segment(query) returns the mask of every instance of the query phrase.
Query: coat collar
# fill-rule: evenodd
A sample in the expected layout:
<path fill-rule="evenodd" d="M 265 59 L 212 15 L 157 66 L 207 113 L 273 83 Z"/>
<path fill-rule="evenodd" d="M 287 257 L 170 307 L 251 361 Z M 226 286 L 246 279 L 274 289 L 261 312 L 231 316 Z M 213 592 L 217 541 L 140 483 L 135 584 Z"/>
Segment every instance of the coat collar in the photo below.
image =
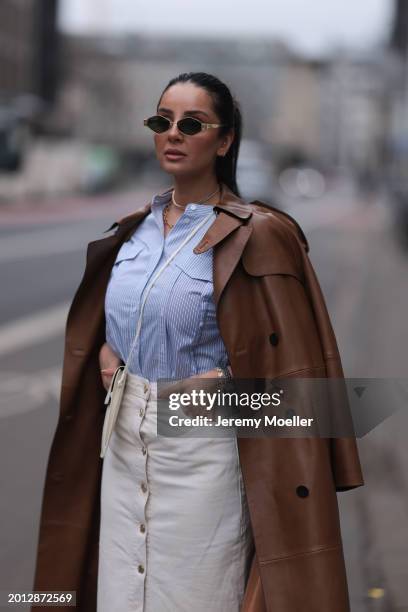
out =
<path fill-rule="evenodd" d="M 222 187 L 220 201 L 214 208 L 218 213 L 214 222 L 208 229 L 198 244 L 194 247 L 194 253 L 199 254 L 206 251 L 220 242 L 251 217 L 252 213 L 251 206 L 238 196 L 223 182 Z M 151 210 L 151 201 L 145 206 L 133 213 L 121 218 L 104 231 L 107 232 L 118 227 L 116 235 L 125 241 L 129 239 L 137 225 L 141 222 L 143 218 L 149 214 Z M 171 191 L 174 187 L 169 187 L 159 195 L 163 196 Z"/>
<path fill-rule="evenodd" d="M 192 251 L 196 254 L 200 254 L 217 245 L 214 251 L 214 299 L 217 304 L 225 286 L 240 258 L 252 231 L 252 226 L 246 222 L 252 215 L 251 206 L 235 194 L 226 184 L 222 183 L 220 202 L 214 208 L 218 213 L 214 221 Z M 151 212 L 151 201 L 143 207 L 135 212 L 120 219 L 104 232 L 117 228 L 115 235 L 94 242 L 89 254 L 91 260 L 93 253 L 115 246 L 117 247 L 130 238 L 138 224 Z M 170 187 L 159 195 L 163 196 L 174 188 Z"/>

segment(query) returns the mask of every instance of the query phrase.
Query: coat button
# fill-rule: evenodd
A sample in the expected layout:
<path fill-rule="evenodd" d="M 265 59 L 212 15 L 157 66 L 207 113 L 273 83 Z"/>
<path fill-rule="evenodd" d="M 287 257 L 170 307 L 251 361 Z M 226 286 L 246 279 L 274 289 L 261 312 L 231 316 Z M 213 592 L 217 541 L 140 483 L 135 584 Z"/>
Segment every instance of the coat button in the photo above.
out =
<path fill-rule="evenodd" d="M 272 332 L 274 333 L 270 334 L 269 339 L 270 343 L 274 346 L 275 346 L 278 344 L 279 340 L 278 334 L 276 332 Z"/>
<path fill-rule="evenodd" d="M 307 487 L 303 485 L 301 485 L 296 488 L 296 492 L 298 496 L 304 498 L 308 496 L 309 495 L 309 491 Z"/>
<path fill-rule="evenodd" d="M 144 573 L 144 567 L 141 563 L 140 565 L 139 563 L 138 568 L 139 573 Z"/>
<path fill-rule="evenodd" d="M 146 529 L 145 530 L 145 525 L 142 523 L 141 523 L 139 528 L 141 533 L 145 533 Z"/>

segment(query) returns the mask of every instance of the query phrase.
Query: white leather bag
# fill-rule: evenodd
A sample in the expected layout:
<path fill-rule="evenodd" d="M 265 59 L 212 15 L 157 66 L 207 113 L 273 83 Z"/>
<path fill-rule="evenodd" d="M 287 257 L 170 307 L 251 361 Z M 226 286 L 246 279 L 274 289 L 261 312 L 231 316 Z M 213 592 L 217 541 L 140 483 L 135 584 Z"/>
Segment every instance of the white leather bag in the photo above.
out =
<path fill-rule="evenodd" d="M 135 346 L 140 333 L 143 310 L 148 294 L 155 282 L 162 272 L 177 254 L 207 221 L 212 216 L 212 212 L 202 220 L 182 242 L 172 254 L 155 276 L 148 287 L 142 302 L 135 337 L 130 350 L 128 358 L 125 364 L 118 366 L 113 375 L 111 381 L 104 403 L 107 407 L 103 427 L 101 449 L 100 457 L 104 458 L 117 418 L 126 384 L 128 369 L 130 358 Z"/>

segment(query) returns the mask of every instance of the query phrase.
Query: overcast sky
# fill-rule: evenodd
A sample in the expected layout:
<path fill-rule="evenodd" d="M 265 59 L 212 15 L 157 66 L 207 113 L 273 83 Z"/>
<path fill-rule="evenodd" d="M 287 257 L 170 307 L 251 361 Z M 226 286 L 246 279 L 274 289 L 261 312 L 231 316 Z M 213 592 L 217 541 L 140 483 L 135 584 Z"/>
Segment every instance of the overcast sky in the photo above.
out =
<path fill-rule="evenodd" d="M 388 33 L 395 0 L 303 0 L 204 0 L 200 1 L 186 0 L 61 0 L 60 25 L 64 30 L 78 32 L 104 31 L 157 33 L 193 35 L 202 34 L 216 36 L 257 35 L 270 35 L 281 39 L 307 54 L 319 56 L 335 45 L 344 45 L 356 48 L 364 48 L 385 40 Z"/>

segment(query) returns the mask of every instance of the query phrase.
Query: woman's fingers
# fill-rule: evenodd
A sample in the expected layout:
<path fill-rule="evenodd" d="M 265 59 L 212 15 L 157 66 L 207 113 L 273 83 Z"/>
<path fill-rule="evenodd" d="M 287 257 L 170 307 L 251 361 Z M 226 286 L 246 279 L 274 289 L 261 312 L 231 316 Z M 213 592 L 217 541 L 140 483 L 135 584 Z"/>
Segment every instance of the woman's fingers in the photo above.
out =
<path fill-rule="evenodd" d="M 105 389 L 108 391 L 111 381 L 113 375 L 116 369 L 111 367 L 112 368 L 107 368 L 101 369 L 102 382 Z"/>
<path fill-rule="evenodd" d="M 119 357 L 111 348 L 109 344 L 105 342 L 102 346 L 99 353 L 99 362 L 101 370 L 103 369 L 107 370 L 114 369 L 120 365 L 121 361 Z"/>

